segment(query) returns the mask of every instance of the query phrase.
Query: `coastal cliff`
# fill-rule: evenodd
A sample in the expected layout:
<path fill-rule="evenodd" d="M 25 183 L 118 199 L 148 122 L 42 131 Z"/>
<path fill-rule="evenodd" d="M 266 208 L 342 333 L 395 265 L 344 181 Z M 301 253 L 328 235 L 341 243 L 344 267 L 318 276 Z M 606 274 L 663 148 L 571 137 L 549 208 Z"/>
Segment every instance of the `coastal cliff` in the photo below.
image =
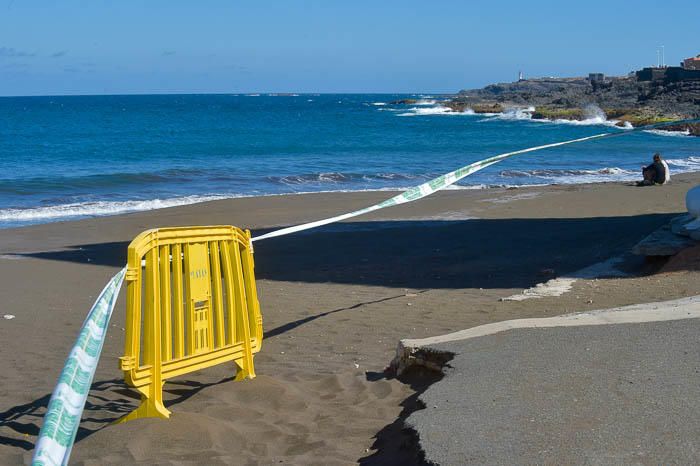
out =
<path fill-rule="evenodd" d="M 476 113 L 496 113 L 514 109 L 526 109 L 534 118 L 555 120 L 559 119 L 582 120 L 596 116 L 602 116 L 617 121 L 620 126 L 630 125 L 637 126 L 682 119 L 700 118 L 700 81 L 656 82 L 639 80 L 634 76 L 608 78 L 602 81 L 593 81 L 583 78 L 543 78 L 523 80 L 511 83 L 492 84 L 481 89 L 461 90 L 457 96 L 442 104 L 454 111 L 462 112 L 470 110 Z M 700 137 L 700 123 L 664 129 L 685 131 Z"/>

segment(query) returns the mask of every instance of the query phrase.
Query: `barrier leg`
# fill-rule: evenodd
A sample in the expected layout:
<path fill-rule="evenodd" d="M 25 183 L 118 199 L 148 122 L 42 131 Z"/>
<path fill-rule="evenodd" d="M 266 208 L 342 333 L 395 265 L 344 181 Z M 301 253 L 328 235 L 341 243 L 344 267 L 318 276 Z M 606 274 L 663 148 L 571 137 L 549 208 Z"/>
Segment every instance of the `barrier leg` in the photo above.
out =
<path fill-rule="evenodd" d="M 246 298 L 247 298 L 245 289 L 243 285 L 243 275 L 240 267 L 236 267 L 234 272 L 235 276 L 234 284 L 236 287 L 236 302 L 237 308 L 236 317 L 239 319 L 237 336 L 240 338 L 244 346 L 244 354 L 242 360 L 238 363 L 239 369 L 234 380 L 239 381 L 248 378 L 255 378 L 255 372 L 253 362 L 248 314 Z M 234 245 L 233 250 L 234 264 L 241 264 L 241 254 L 238 245 Z"/>
<path fill-rule="evenodd" d="M 138 389 L 141 393 L 141 403 L 138 408 L 114 422 L 114 424 L 124 423 L 136 419 L 154 417 L 168 419 L 171 413 L 164 405 L 162 401 L 162 388 L 163 382 L 161 382 L 160 387 L 151 394 L 150 386 L 143 387 Z"/>

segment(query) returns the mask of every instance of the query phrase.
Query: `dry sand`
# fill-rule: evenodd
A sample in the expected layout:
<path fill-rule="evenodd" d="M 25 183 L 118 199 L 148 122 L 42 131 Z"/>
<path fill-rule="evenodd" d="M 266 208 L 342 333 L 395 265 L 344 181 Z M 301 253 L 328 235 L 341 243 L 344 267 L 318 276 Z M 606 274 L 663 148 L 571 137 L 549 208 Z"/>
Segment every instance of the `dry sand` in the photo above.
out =
<path fill-rule="evenodd" d="M 700 173 L 676 176 L 672 185 L 643 188 L 614 184 L 447 191 L 421 201 L 381 211 L 349 222 L 301 234 L 256 243 L 256 272 L 266 335 L 262 351 L 256 357 L 257 379 L 233 383 L 231 366 L 223 365 L 167 382 L 165 386 L 166 404 L 173 413 L 171 420 L 142 420 L 120 425 L 108 424 L 137 405 L 133 392 L 124 385 L 116 360 L 122 354 L 125 299 L 121 293 L 71 460 L 76 464 L 409 464 L 415 461 L 409 435 L 401 432 L 403 417 L 414 407 L 416 394 L 428 380 L 397 380 L 384 373 L 400 338 L 421 338 L 506 319 L 547 316 L 700 294 L 698 261 L 686 256 L 667 267 L 625 255 L 638 240 L 684 210 L 685 191 L 700 181 Z M 16 315 L 12 320 L 0 319 L 1 358 L 0 363 L 0 464 L 28 463 L 50 393 L 85 315 L 104 283 L 124 264 L 127 244 L 143 229 L 173 225 L 232 224 L 253 229 L 255 233 L 348 211 L 390 197 L 384 192 L 282 196 L 227 200 L 120 216 L 0 230 L 0 314 Z M 499 300 L 554 277 L 565 274 L 618 255 L 629 277 L 578 280 L 565 295 L 517 302 Z"/>

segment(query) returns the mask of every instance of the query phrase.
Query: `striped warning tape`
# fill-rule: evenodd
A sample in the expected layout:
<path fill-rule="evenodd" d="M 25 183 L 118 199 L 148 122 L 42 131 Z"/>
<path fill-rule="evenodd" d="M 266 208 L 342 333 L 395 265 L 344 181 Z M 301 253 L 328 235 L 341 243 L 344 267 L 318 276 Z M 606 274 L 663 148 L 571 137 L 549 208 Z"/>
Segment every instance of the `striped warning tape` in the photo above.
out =
<path fill-rule="evenodd" d="M 385 208 L 422 199 L 453 184 L 469 175 L 508 158 L 518 155 L 571 144 L 592 140 L 628 135 L 632 133 L 667 126 L 673 126 L 700 122 L 700 119 L 691 119 L 669 122 L 659 123 L 627 130 L 621 130 L 616 132 L 602 133 L 586 137 L 528 148 L 498 155 L 475 162 L 421 184 L 382 202 L 362 209 L 329 218 L 280 229 L 252 238 L 251 241 L 257 241 L 286 235 L 326 225 L 362 215 Z"/>
<path fill-rule="evenodd" d="M 102 348 L 113 309 L 126 272 L 125 267 L 109 281 L 92 307 L 81 328 L 77 340 L 69 354 L 56 386 L 52 394 L 35 449 L 32 465 L 41 465 L 54 466 L 67 464 Z"/>

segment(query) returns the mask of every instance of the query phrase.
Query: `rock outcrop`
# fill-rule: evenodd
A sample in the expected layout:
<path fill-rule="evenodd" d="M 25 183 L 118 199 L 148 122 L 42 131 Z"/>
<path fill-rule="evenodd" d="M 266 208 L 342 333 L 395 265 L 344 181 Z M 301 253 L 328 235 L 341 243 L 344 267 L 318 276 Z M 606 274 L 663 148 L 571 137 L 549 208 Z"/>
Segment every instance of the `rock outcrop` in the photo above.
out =
<path fill-rule="evenodd" d="M 458 112 L 469 108 L 478 113 L 489 113 L 511 108 L 535 107 L 532 118 L 582 120 L 591 117 L 587 109 L 594 106 L 601 109 L 607 118 L 620 121 L 621 125 L 628 123 L 637 126 L 683 119 L 700 118 L 700 81 L 685 81 L 669 83 L 645 81 L 638 81 L 636 77 L 611 77 L 604 81 L 592 81 L 582 78 L 544 78 L 489 85 L 481 89 L 464 90 L 444 105 Z M 691 134 L 700 135 L 700 125 L 695 124 L 669 128 L 676 130 L 688 130 Z"/>

